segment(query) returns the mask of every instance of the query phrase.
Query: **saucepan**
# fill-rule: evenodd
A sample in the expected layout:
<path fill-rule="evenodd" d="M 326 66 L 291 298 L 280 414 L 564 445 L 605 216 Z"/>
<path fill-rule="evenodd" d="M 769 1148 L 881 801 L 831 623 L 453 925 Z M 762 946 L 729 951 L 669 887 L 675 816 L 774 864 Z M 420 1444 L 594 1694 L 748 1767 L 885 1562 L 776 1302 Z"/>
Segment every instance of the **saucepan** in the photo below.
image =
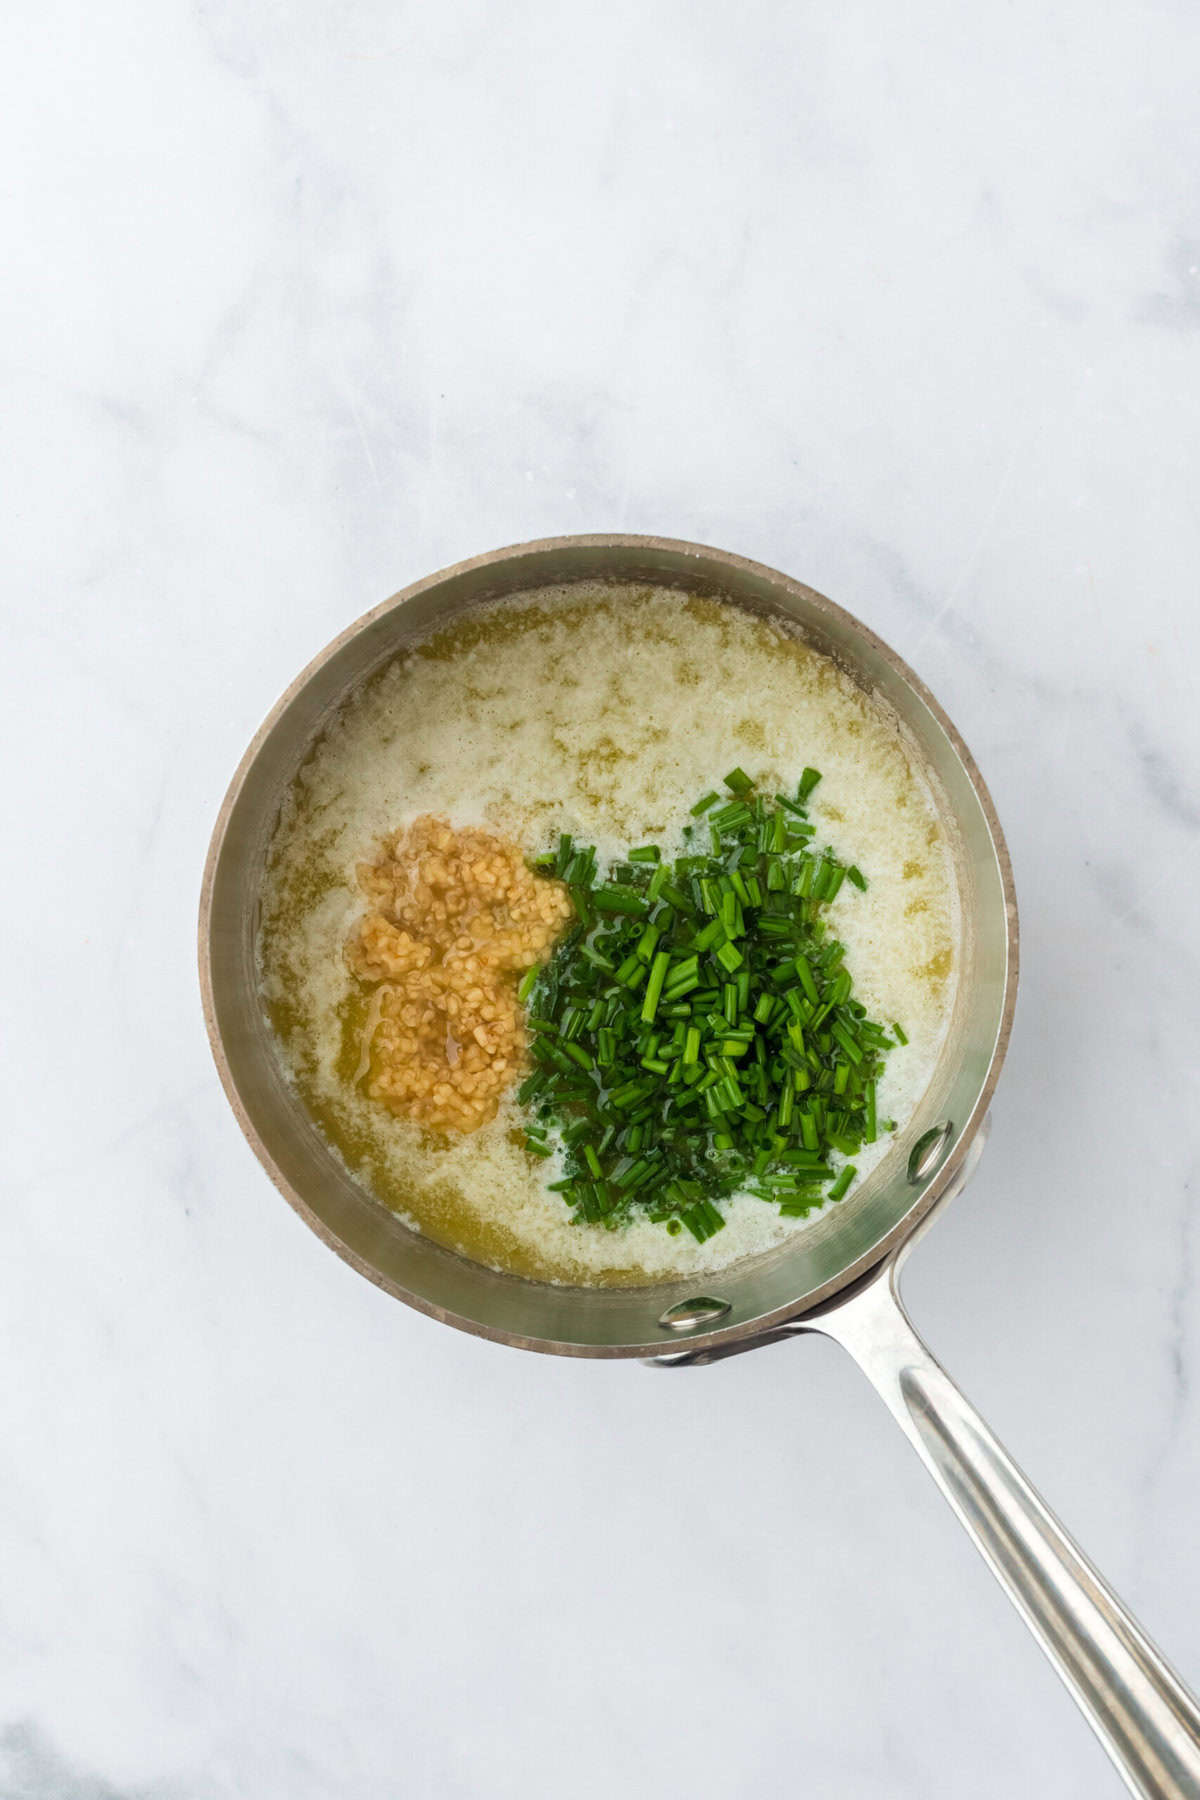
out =
<path fill-rule="evenodd" d="M 216 825 L 204 878 L 200 920 L 201 979 L 206 1020 L 221 1081 L 252 1148 L 286 1199 L 329 1246 L 387 1292 L 439 1320 L 511 1346 L 563 1355 L 645 1359 L 665 1367 L 692 1366 L 812 1331 L 841 1343 L 874 1385 L 1086 1715 L 1132 1792 L 1143 1796 L 1200 1798 L 1200 1706 L 1043 1504 L 988 1428 L 919 1339 L 898 1297 L 899 1268 L 918 1234 L 969 1175 L 984 1141 L 988 1107 L 1009 1037 L 1017 983 L 1017 914 L 1008 854 L 989 794 L 959 733 L 918 677 L 869 629 L 816 591 L 771 569 L 708 547 L 652 537 L 582 536 L 532 542 L 473 559 L 414 584 L 352 625 L 309 665 L 269 714 L 236 772 Z M 618 586 L 651 583 L 724 598 L 757 614 L 787 621 L 891 711 L 936 796 L 956 861 L 963 916 L 956 998 L 944 1050 L 919 1111 L 861 1187 L 782 1247 L 711 1277 L 712 1292 L 699 1292 L 695 1280 L 624 1289 L 573 1289 L 511 1276 L 470 1262 L 409 1228 L 354 1181 L 303 1111 L 281 1069 L 256 993 L 255 950 L 265 856 L 284 792 L 316 736 L 345 697 L 392 653 L 462 612 L 512 592 L 598 578 Z"/>

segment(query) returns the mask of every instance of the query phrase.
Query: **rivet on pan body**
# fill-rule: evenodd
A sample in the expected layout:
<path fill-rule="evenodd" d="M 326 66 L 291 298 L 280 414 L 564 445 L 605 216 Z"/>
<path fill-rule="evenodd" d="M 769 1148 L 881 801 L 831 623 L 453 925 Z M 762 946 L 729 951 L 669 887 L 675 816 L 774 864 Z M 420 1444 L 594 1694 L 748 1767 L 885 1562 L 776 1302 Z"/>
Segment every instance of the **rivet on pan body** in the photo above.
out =
<path fill-rule="evenodd" d="M 908 1163 L 908 1177 L 910 1182 L 917 1183 L 930 1178 L 940 1167 L 953 1141 L 954 1129 L 952 1122 L 944 1121 L 924 1132 L 913 1146 Z"/>
<path fill-rule="evenodd" d="M 661 1328 L 679 1333 L 694 1330 L 714 1322 L 731 1311 L 731 1303 L 722 1299 L 705 1296 L 696 1296 L 680 1302 L 669 1308 L 660 1316 L 658 1323 Z"/>

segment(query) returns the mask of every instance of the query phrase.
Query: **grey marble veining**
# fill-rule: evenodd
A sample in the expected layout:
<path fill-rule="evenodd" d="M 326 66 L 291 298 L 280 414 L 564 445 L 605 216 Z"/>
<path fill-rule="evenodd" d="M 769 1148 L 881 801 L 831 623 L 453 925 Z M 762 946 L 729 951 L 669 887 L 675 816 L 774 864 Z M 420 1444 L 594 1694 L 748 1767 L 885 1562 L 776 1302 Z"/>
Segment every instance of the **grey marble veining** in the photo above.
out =
<path fill-rule="evenodd" d="M 520 538 L 582 530 L 657 531 L 722 544 L 800 575 L 860 614 L 914 664 L 957 720 L 992 786 L 1013 850 L 1025 934 L 1018 1024 L 981 1173 L 913 1258 L 906 1294 L 932 1344 L 1174 1660 L 1200 1680 L 1200 1226 L 1198 583 L 1200 19 L 1179 4 L 796 7 L 622 0 L 596 12 L 534 0 L 415 6 L 51 0 L 7 9 L 0 66 L 3 563 L 4 1028 L 0 1036 L 6 1203 L 0 1210 L 0 1797 L 19 1800 L 525 1800 L 532 1794 L 814 1795 L 820 1800 L 1094 1800 L 1117 1782 L 876 1402 L 830 1345 L 792 1345 L 661 1383 L 632 1368 L 551 1363 L 460 1338 L 400 1309 L 329 1256 L 278 1200 L 242 1143 L 208 1064 L 192 965 L 196 894 L 207 835 L 228 776 L 258 720 L 305 659 L 366 606 L 447 561 Z"/>

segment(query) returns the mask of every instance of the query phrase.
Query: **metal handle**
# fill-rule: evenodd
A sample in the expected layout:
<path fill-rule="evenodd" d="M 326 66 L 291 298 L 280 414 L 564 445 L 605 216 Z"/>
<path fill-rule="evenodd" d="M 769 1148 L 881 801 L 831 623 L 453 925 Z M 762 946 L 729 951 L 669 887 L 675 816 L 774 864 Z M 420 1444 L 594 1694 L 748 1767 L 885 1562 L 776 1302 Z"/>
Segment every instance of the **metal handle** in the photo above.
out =
<path fill-rule="evenodd" d="M 904 1430 L 960 1520 L 1066 1684 L 1133 1794 L 1152 1800 L 1200 1800 L 1200 1705 L 1055 1519 L 990 1430 L 916 1334 L 899 1299 L 895 1264 L 888 1264 L 869 1284 L 821 1314 L 793 1322 L 791 1330 L 814 1330 L 837 1340 L 861 1367 Z"/>

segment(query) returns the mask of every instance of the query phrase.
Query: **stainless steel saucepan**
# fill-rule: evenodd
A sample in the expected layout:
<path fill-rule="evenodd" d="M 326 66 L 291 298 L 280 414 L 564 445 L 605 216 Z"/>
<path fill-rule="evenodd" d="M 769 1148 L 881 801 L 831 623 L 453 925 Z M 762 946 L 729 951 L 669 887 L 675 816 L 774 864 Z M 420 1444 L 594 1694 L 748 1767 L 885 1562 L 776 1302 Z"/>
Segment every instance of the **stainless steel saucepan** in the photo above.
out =
<path fill-rule="evenodd" d="M 246 1136 L 283 1195 L 327 1244 L 386 1291 L 439 1320 L 516 1347 L 567 1355 L 651 1359 L 666 1366 L 701 1363 L 805 1332 L 821 1332 L 841 1343 L 871 1380 L 1076 1699 L 1133 1793 L 1162 1800 L 1200 1800 L 1200 1707 L 1042 1503 L 987 1427 L 917 1337 L 897 1295 L 899 1265 L 935 1208 L 963 1185 L 983 1144 L 987 1109 L 1009 1036 L 1017 982 L 1017 919 L 1009 859 L 991 800 L 968 751 L 945 713 L 910 669 L 867 628 L 812 589 L 739 556 L 660 538 L 585 536 L 530 543 L 470 560 L 417 583 L 357 621 L 308 666 L 271 712 L 238 768 L 217 821 L 205 874 L 200 919 L 200 965 L 205 1014 L 220 1078 Z M 504 1275 L 461 1258 L 411 1230 L 366 1194 L 335 1158 L 285 1082 L 256 994 L 255 946 L 265 854 L 283 794 L 311 743 L 341 701 L 396 649 L 488 599 L 531 588 L 594 579 L 663 585 L 720 596 L 756 613 L 788 620 L 895 714 L 938 799 L 956 857 L 964 920 L 957 996 L 945 1050 L 917 1115 L 862 1186 L 785 1246 L 722 1272 L 707 1294 L 688 1282 L 619 1290 L 573 1290 Z"/>

